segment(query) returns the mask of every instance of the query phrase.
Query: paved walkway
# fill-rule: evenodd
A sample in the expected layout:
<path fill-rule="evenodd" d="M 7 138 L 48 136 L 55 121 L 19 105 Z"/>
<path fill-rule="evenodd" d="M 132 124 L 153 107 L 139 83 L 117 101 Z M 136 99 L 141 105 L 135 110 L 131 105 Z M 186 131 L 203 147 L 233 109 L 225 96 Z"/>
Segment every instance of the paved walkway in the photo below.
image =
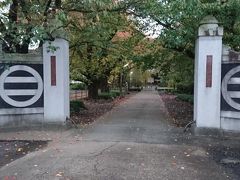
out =
<path fill-rule="evenodd" d="M 210 155 L 215 150 L 210 147 L 218 147 L 222 145 L 233 144 L 232 140 L 226 139 L 216 139 L 213 137 L 196 137 L 188 134 L 184 134 L 181 129 L 175 128 L 167 122 L 167 117 L 163 104 L 156 91 L 144 91 L 132 97 L 128 100 L 112 110 L 92 125 L 82 130 L 72 130 L 65 133 L 61 132 L 61 138 L 50 143 L 48 147 L 42 150 L 27 155 L 0 169 L 0 180 L 9 177 L 16 177 L 17 180 L 27 180 L 34 179 L 48 180 L 60 179 L 83 180 L 133 180 L 137 179 L 148 180 L 177 180 L 192 180 L 197 179 L 201 180 L 216 179 L 220 180 L 231 179 L 239 179 L 235 174 L 220 164 Z"/>

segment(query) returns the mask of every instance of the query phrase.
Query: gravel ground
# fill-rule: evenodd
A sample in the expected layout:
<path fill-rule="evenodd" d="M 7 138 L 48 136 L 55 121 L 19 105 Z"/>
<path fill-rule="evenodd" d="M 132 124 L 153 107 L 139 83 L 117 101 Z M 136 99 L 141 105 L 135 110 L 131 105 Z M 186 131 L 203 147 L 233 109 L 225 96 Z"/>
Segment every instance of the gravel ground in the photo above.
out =
<path fill-rule="evenodd" d="M 1 140 L 0 143 L 0 167 L 1 167 L 17 159 L 26 155 L 31 152 L 36 151 L 47 146 L 47 141 L 9 141 Z"/>
<path fill-rule="evenodd" d="M 240 147 L 236 147 L 218 146 L 213 146 L 215 147 L 210 147 L 209 146 L 208 151 L 211 156 L 217 163 L 222 165 L 222 166 L 226 168 L 232 173 L 233 173 L 239 177 L 240 180 Z"/>

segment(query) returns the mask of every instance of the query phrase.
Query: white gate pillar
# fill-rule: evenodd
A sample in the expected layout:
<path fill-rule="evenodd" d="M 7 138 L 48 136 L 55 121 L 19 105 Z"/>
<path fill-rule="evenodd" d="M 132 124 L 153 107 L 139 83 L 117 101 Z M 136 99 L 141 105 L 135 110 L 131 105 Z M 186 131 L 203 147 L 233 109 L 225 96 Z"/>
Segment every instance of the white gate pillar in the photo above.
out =
<path fill-rule="evenodd" d="M 67 40 L 61 39 L 55 39 L 55 41 L 50 42 L 46 42 L 43 46 L 43 53 L 44 75 L 44 121 L 50 123 L 59 123 L 63 124 L 70 115 L 69 94 L 69 45 Z"/>
<path fill-rule="evenodd" d="M 219 27 L 218 22 L 215 18 L 211 16 L 206 16 L 203 20 L 200 25 L 198 33 L 198 38 L 196 42 L 195 58 L 195 62 L 194 97 L 194 120 L 196 121 L 197 127 L 216 128 L 220 128 L 220 112 L 221 72 L 222 46 L 223 27 Z"/>

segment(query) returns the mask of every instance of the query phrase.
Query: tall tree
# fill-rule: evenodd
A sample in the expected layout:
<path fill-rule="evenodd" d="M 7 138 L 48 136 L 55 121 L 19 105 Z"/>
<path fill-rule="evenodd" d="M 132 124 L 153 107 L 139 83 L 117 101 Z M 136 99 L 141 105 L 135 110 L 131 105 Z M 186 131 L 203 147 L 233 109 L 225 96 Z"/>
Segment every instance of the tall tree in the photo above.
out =
<path fill-rule="evenodd" d="M 60 22 L 62 15 L 63 11 L 58 11 L 61 7 L 61 0 L 50 0 L 46 1 L 30 0 L 8 0 L 0 3 L 0 8 L 2 12 L 0 18 L 0 30 L 1 36 L 0 36 L 3 41 L 3 50 L 6 52 L 10 52 L 27 53 L 30 44 L 49 39 L 51 39 L 51 35 L 50 31 L 53 25 L 49 23 L 48 19 L 50 18 L 50 14 L 55 16 L 51 18 L 58 18 Z M 58 29 L 57 25 L 54 29 Z"/>
<path fill-rule="evenodd" d="M 130 25 L 130 23 L 124 15 L 118 12 L 112 11 L 102 11 L 91 13 L 87 13 L 85 14 L 74 11 L 71 15 L 73 22 L 74 22 L 70 28 L 71 46 L 71 55 L 72 59 L 71 66 L 73 74 L 74 75 L 82 79 L 86 80 L 89 87 L 89 98 L 97 98 L 98 94 L 98 89 L 100 88 L 104 91 L 108 91 L 108 79 L 110 75 L 112 70 L 118 66 L 124 66 L 128 54 L 130 54 L 132 46 L 138 38 L 136 36 L 139 32 L 134 30 L 133 26 Z M 127 37 L 119 37 L 124 34 Z"/>

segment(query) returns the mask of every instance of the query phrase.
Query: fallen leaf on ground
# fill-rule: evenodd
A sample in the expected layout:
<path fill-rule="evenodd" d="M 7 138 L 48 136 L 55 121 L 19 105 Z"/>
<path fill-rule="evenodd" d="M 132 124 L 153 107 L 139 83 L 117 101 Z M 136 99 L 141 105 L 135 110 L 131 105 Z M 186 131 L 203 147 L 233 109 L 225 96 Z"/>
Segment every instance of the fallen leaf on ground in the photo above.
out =
<path fill-rule="evenodd" d="M 17 152 L 19 152 L 23 151 L 23 148 L 19 148 L 18 147 Z"/>
<path fill-rule="evenodd" d="M 56 177 L 62 177 L 64 174 L 64 172 L 58 172 L 56 175 Z"/>

